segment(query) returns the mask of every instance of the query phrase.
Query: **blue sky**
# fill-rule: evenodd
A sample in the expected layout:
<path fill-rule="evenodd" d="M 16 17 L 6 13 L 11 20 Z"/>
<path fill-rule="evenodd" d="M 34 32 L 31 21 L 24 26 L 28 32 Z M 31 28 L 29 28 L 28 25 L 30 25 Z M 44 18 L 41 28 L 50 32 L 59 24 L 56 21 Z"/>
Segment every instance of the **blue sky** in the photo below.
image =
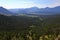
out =
<path fill-rule="evenodd" d="M 1 6 L 8 9 L 13 8 L 26 8 L 35 7 L 35 6 L 40 8 L 51 7 L 60 6 L 60 0 L 0 0 L 0 6 Z"/>

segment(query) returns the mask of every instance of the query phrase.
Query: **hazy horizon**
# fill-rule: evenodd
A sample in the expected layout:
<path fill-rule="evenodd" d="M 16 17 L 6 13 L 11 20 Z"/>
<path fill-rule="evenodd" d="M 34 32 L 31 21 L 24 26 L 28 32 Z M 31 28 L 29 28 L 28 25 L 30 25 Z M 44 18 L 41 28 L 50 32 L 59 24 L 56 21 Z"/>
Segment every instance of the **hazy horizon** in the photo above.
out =
<path fill-rule="evenodd" d="M 8 9 L 17 8 L 27 8 L 34 7 L 43 8 L 48 7 L 52 8 L 53 7 L 60 6 L 59 2 L 60 4 L 60 0 L 44 0 L 46 1 L 42 0 L 0 0 L 0 6 L 1 6 Z"/>

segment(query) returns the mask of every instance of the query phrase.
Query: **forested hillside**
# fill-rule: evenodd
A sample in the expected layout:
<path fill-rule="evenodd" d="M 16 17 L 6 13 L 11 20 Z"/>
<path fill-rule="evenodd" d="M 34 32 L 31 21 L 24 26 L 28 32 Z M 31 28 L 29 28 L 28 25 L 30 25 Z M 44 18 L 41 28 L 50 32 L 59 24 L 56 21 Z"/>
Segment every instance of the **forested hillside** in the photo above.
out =
<path fill-rule="evenodd" d="M 41 20 L 39 18 L 35 18 L 35 17 L 33 18 L 33 17 L 27 17 L 27 16 L 4 16 L 4 15 L 0 15 L 0 28 L 2 28 L 0 29 L 1 30 L 1 29 L 6 29 L 6 30 L 16 30 L 17 29 L 17 30 L 20 30 L 20 29 L 23 30 L 23 28 L 28 28 L 29 26 L 31 26 L 31 25 L 38 25 L 40 23 L 39 21 Z M 22 29 L 21 28 L 22 28 Z"/>
<path fill-rule="evenodd" d="M 35 17 L 23 16 L 8 16 L 0 15 L 0 32 L 1 30 L 0 35 L 0 40 L 42 40 L 40 39 L 47 40 L 55 40 L 60 34 L 60 15 L 48 15 L 50 16 L 46 15 L 45 14 L 46 17 L 43 16 L 45 15 L 40 15 L 39 17 Z M 47 38 L 46 39 L 46 37 L 47 37 Z"/>

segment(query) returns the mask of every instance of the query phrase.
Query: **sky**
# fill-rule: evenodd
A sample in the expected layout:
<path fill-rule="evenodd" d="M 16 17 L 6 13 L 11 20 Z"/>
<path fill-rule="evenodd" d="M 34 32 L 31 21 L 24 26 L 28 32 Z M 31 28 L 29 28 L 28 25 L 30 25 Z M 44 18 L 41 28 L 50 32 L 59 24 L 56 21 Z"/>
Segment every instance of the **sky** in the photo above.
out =
<path fill-rule="evenodd" d="M 0 6 L 1 6 L 8 9 L 17 8 L 25 8 L 36 7 L 43 8 L 47 7 L 51 7 L 52 8 L 53 7 L 60 6 L 60 0 L 0 0 Z"/>

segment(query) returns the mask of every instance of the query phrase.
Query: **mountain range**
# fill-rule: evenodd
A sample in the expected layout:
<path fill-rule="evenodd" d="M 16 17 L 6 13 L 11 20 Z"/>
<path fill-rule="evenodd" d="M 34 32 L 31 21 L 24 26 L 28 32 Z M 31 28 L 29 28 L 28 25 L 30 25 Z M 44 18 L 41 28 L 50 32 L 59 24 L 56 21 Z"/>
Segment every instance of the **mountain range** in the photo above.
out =
<path fill-rule="evenodd" d="M 14 13 L 17 13 L 18 15 L 21 14 L 32 14 L 45 15 L 50 15 L 59 14 L 60 12 L 60 6 L 57 6 L 53 8 L 45 7 L 47 8 L 42 8 L 34 7 L 23 9 L 10 9 L 8 10 Z"/>
<path fill-rule="evenodd" d="M 33 14 L 38 15 L 51 15 L 60 14 L 60 6 L 57 6 L 53 8 L 45 7 L 47 8 L 42 8 L 34 7 L 22 9 L 18 8 L 19 9 L 8 9 L 1 7 L 0 8 L 0 14 L 5 15 L 14 15 L 27 14 L 31 14 L 35 15 Z"/>

